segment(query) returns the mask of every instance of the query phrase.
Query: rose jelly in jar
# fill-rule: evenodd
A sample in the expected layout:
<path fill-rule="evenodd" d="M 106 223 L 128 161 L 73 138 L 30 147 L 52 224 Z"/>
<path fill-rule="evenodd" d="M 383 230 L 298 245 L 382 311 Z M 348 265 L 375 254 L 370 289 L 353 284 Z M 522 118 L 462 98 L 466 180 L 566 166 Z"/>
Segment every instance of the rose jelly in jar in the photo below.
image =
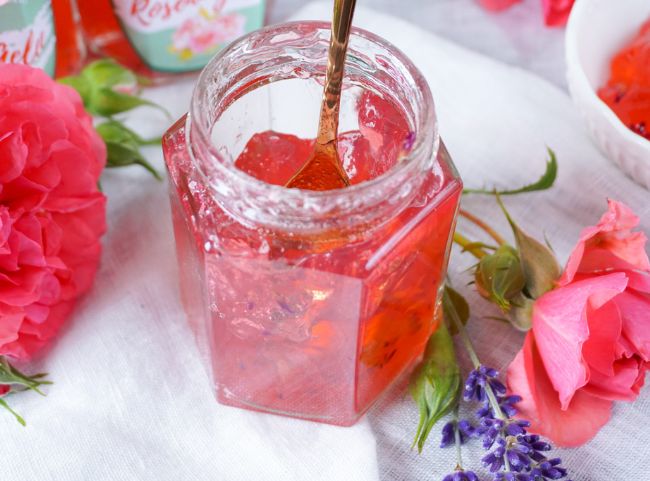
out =
<path fill-rule="evenodd" d="M 120 63 L 142 74 L 157 80 L 162 80 L 169 76 L 201 70 L 219 49 L 245 33 L 260 27 L 263 21 L 265 0 L 78 0 L 82 24 L 90 50 L 96 55 L 112 57 Z"/>
<path fill-rule="evenodd" d="M 443 282 L 462 185 L 438 134 L 432 97 L 425 80 L 409 60 L 393 46 L 367 31 L 352 30 L 341 107 L 339 153 L 353 185 L 344 189 L 316 192 L 281 187 L 310 155 L 317 126 L 329 40 L 329 23 L 303 22 L 270 27 L 243 37 L 217 56 L 204 70 L 194 93 L 189 113 L 169 130 L 164 139 L 165 158 L 170 175 L 172 211 L 180 270 L 181 297 L 204 357 L 209 364 L 220 403 L 341 425 L 352 425 L 419 356 L 438 321 L 440 287 Z"/>

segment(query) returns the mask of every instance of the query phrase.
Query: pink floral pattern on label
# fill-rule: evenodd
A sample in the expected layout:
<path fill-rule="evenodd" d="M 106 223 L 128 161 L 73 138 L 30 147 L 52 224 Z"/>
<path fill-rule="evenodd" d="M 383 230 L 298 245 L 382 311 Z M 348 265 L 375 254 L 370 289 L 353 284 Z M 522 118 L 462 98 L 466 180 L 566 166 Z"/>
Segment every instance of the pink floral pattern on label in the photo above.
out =
<path fill-rule="evenodd" d="M 202 8 L 199 16 L 185 20 L 175 32 L 172 38 L 173 43 L 170 50 L 185 58 L 190 58 L 195 55 L 208 53 L 213 50 L 219 45 L 233 40 L 244 34 L 245 30 L 246 18 L 237 13 L 224 14 L 222 10 L 224 2 L 220 1 L 210 10 Z"/>

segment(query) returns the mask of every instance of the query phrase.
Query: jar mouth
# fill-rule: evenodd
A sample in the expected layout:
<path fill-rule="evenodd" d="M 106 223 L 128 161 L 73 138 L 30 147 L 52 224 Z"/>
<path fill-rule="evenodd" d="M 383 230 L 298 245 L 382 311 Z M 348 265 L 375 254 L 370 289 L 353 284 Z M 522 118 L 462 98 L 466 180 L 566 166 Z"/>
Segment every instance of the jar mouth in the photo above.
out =
<path fill-rule="evenodd" d="M 414 137 L 412 147 L 396 164 L 379 176 L 342 189 L 319 191 L 292 189 L 262 181 L 242 171 L 220 153 L 212 141 L 211 130 L 219 114 L 234 101 L 263 84 L 295 77 L 287 74 L 280 62 L 261 61 L 257 64 L 249 58 L 257 51 L 276 50 L 278 55 L 285 50 L 295 52 L 314 41 L 330 40 L 330 23 L 319 21 L 297 21 L 269 26 L 243 36 L 218 53 L 201 72 L 193 93 L 185 131 L 188 149 L 193 162 L 224 210 L 250 223 L 294 231 L 316 231 L 369 220 L 378 214 L 376 207 L 388 200 L 394 206 L 408 203 L 416 193 L 413 183 L 433 168 L 440 142 L 433 98 L 429 86 L 418 68 L 395 46 L 375 34 L 355 27 L 352 31 L 346 62 L 345 80 L 349 76 L 351 59 L 361 59 L 385 75 L 386 70 L 399 77 L 384 83 L 384 94 L 407 98 Z M 326 52 L 319 61 L 324 69 L 327 61 Z M 276 72 L 268 73 L 269 67 L 278 67 Z M 360 50 L 362 46 L 373 51 L 368 53 Z"/>

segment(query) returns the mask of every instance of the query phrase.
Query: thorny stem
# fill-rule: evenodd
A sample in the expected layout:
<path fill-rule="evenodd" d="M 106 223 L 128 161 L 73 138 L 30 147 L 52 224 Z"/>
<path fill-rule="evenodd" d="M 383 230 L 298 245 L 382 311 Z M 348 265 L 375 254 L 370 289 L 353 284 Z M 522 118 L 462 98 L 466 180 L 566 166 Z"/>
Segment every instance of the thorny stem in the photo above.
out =
<path fill-rule="evenodd" d="M 480 248 L 476 246 L 475 243 L 470 240 L 458 232 L 454 232 L 453 241 L 457 244 L 461 246 L 466 251 L 470 253 L 479 260 L 487 254 Z"/>
<path fill-rule="evenodd" d="M 507 243 L 505 239 L 500 235 L 486 223 L 479 218 L 472 214 L 460 208 L 459 214 L 482 229 L 500 245 L 503 245 Z"/>

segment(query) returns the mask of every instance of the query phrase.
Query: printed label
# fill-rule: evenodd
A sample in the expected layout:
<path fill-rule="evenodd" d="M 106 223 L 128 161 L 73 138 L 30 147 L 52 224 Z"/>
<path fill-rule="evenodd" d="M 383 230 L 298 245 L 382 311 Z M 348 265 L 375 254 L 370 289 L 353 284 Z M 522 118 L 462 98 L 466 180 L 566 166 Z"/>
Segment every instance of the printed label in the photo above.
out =
<path fill-rule="evenodd" d="M 56 40 L 54 29 L 52 8 L 50 0 L 0 0 L 0 63 L 21 63 L 44 69 L 49 75 L 53 76 L 55 68 L 55 54 Z"/>
<path fill-rule="evenodd" d="M 219 49 L 245 33 L 258 28 L 262 25 L 264 9 L 264 0 L 113 0 L 115 11 L 130 42 L 146 64 L 154 70 L 176 72 L 190 71 L 202 68 Z"/>

